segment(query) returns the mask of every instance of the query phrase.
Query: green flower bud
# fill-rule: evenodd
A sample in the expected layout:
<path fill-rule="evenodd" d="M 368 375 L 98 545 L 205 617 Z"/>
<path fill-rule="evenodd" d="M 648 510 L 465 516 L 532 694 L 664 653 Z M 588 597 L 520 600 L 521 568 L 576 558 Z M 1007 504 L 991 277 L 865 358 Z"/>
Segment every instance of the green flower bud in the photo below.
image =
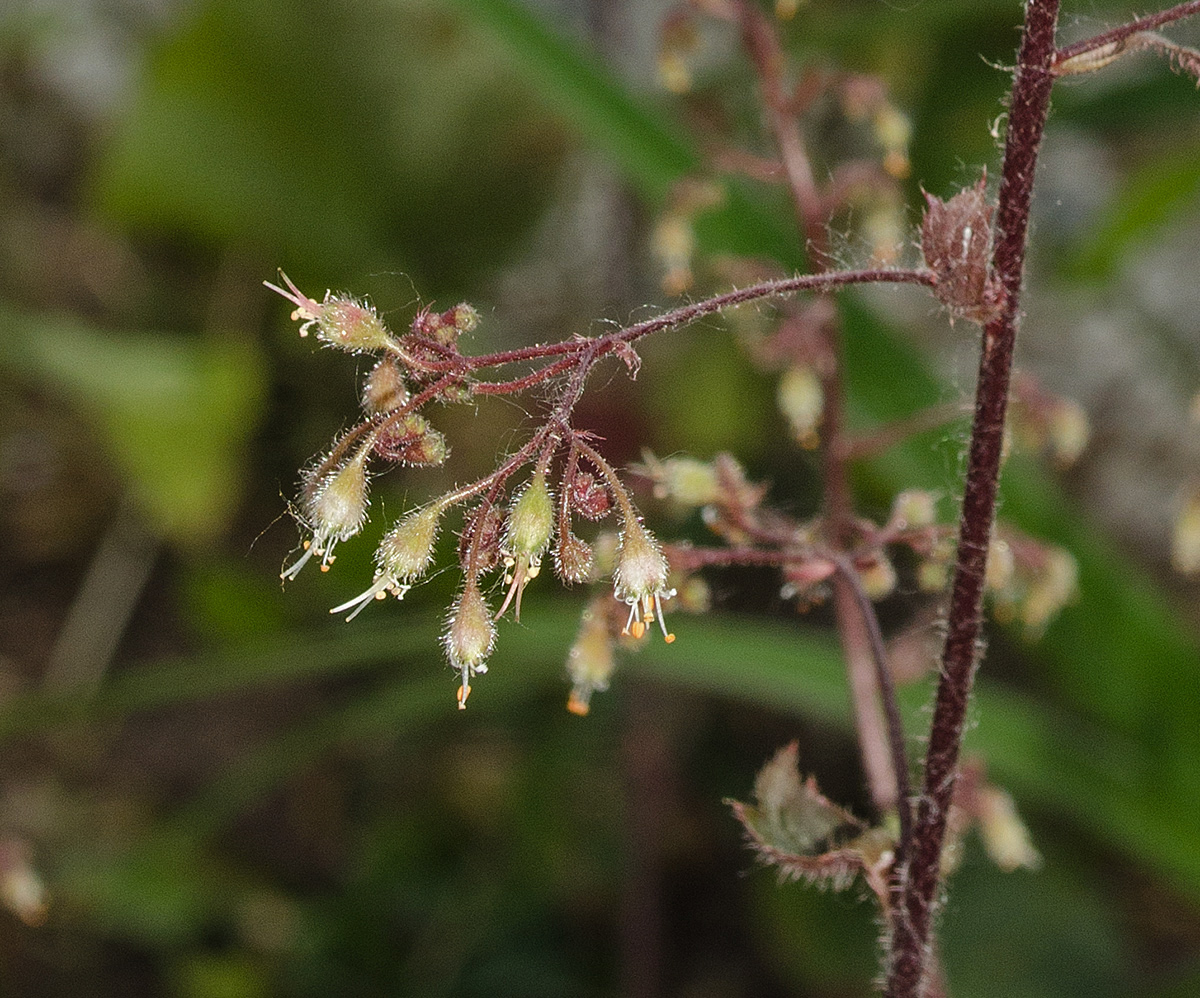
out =
<path fill-rule="evenodd" d="M 350 352 L 371 351 L 385 349 L 393 345 L 392 337 L 372 307 L 348 297 L 327 291 L 323 302 L 319 303 L 303 294 L 287 276 L 279 272 L 286 288 L 264 282 L 267 287 L 281 295 L 296 306 L 292 314 L 293 321 L 302 321 L 300 336 L 307 336 L 310 329 L 315 326 L 319 337 L 331 345 Z"/>
<path fill-rule="evenodd" d="M 788 420 L 795 438 L 806 449 L 816 448 L 818 442 L 817 431 L 822 415 L 824 403 L 823 387 L 816 372 L 809 366 L 794 366 L 785 371 L 780 380 L 777 391 L 777 400 L 780 410 Z"/>
<path fill-rule="evenodd" d="M 432 563 L 439 524 L 443 510 L 439 505 L 433 505 L 410 513 L 385 535 L 376 553 L 376 560 L 381 572 L 399 581 L 411 582 L 423 575 Z"/>
<path fill-rule="evenodd" d="M 478 326 L 479 318 L 478 311 L 468 303 L 460 303 L 451 310 L 451 321 L 459 332 L 471 332 Z"/>
<path fill-rule="evenodd" d="M 692 507 L 718 503 L 722 496 L 720 478 L 715 467 L 711 464 L 687 457 L 674 457 L 651 465 L 656 483 L 655 494 L 661 498 L 670 498 L 682 505 Z"/>
<path fill-rule="evenodd" d="M 1040 634 L 1048 624 L 1075 596 L 1077 587 L 1078 567 L 1074 558 L 1066 549 L 1056 547 L 1049 551 L 1044 565 L 1030 586 L 1021 609 L 1021 620 L 1030 634 Z"/>
<path fill-rule="evenodd" d="M 553 501 L 547 486 L 544 473 L 535 474 L 528 485 L 514 502 L 509 513 L 504 542 L 505 552 L 516 558 L 538 559 L 546 549 L 552 536 L 554 521 Z"/>
<path fill-rule="evenodd" d="M 373 415 L 391 412 L 408 402 L 409 394 L 400 366 L 391 358 L 385 358 L 376 365 L 366 380 L 363 391 L 363 406 L 367 413 Z"/>
<path fill-rule="evenodd" d="M 882 600 L 893 593 L 897 583 L 897 576 L 891 561 L 881 554 L 867 562 L 857 566 L 859 577 L 865 594 L 872 600 Z"/>
<path fill-rule="evenodd" d="M 1172 542 L 1172 564 L 1176 571 L 1186 574 L 1191 574 L 1200 571 L 1200 489 L 1194 489 L 1179 509 L 1175 518 Z"/>
<path fill-rule="evenodd" d="M 331 345 L 349 352 L 375 351 L 387 348 L 392 342 L 391 336 L 373 308 L 351 298 L 327 294 L 318 314 L 316 323 L 319 337 Z"/>
<path fill-rule="evenodd" d="M 375 555 L 377 569 L 373 583 L 367 590 L 350 600 L 331 609 L 330 614 L 352 609 L 347 621 L 352 620 L 373 600 L 384 600 L 389 592 L 401 600 L 416 579 L 424 573 L 432 563 L 437 532 L 443 509 L 436 504 L 409 514 L 385 535 Z"/>
<path fill-rule="evenodd" d="M 933 525 L 936 521 L 936 499 L 933 493 L 925 490 L 912 489 L 900 492 L 894 500 L 891 517 L 892 523 L 900 529 L 921 528 Z"/>

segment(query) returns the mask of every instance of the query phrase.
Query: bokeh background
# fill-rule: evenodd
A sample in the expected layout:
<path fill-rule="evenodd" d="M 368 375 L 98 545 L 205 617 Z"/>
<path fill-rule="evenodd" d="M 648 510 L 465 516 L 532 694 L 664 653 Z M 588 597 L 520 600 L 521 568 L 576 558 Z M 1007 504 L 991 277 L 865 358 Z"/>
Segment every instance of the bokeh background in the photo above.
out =
<path fill-rule="evenodd" d="M 299 538 L 287 511 L 302 466 L 352 419 L 363 362 L 298 339 L 284 304 L 260 285 L 281 267 L 314 296 L 329 287 L 367 295 L 400 328 L 421 302 L 473 301 L 484 318 L 470 346 L 477 351 L 588 332 L 668 304 L 650 234 L 676 180 L 700 168 L 706 105 L 669 95 L 655 79 L 659 0 L 338 0 L 8 0 L 0 8 L 0 731 L 0 993 L 25 996 L 756 996 L 868 994 L 877 968 L 876 924 L 864 890 L 826 895 L 756 868 L 722 799 L 748 796 L 756 768 L 792 738 L 829 797 L 869 814 L 828 615 L 798 616 L 771 577 L 747 571 L 712 576 L 716 613 L 672 622 L 680 640 L 630 656 L 585 720 L 566 714 L 563 664 L 584 596 L 539 579 L 463 714 L 436 643 L 453 572 L 343 625 L 326 611 L 366 586 L 374 538 L 400 510 L 489 467 L 531 421 L 510 401 L 443 418 L 455 453 L 445 469 L 393 473 L 376 484 L 377 517 L 327 576 L 308 571 L 282 592 L 277 575 Z M 1200 472 L 1190 401 L 1200 383 L 1200 98 L 1193 83 L 1147 55 L 1057 89 L 1040 178 L 1021 365 L 1089 411 L 1093 440 L 1067 473 L 1020 452 L 1007 465 L 1002 517 L 1075 554 L 1080 595 L 1039 638 L 993 625 L 968 745 L 1015 799 L 1045 860 L 1039 872 L 1000 873 L 972 839 L 946 908 L 942 950 L 955 998 L 1200 994 L 1200 587 L 1170 567 L 1172 535 Z M 796 58 L 880 76 L 914 127 L 902 233 L 911 260 L 922 187 L 943 196 L 998 165 L 997 133 L 1021 8 L 1014 0 L 809 1 L 783 31 Z M 617 462 L 636 461 L 641 446 L 702 457 L 728 448 L 796 514 L 818 506 L 815 459 L 790 443 L 769 376 L 754 368 L 719 321 L 647 346 L 640 378 L 599 377 L 581 413 Z M 844 302 L 850 411 L 861 426 L 970 396 L 973 329 L 949 326 L 921 295 L 893 291 Z M 966 434 L 956 423 L 856 468 L 861 510 L 880 516 L 900 487 L 938 489 L 952 517 Z M 799 260 L 798 241 L 778 192 L 738 181 L 697 229 L 701 251 Z M 698 57 L 698 81 L 739 98 L 721 106 L 727 129 L 759 143 L 749 75 L 719 30 Z M 1065 3 L 1062 37 L 1081 37 L 1122 19 L 1122 4 Z M 880 612 L 893 633 L 929 610 L 905 575 Z M 643 492 L 640 503 L 663 535 L 703 535 Z M 868 251 L 851 217 L 834 234 L 846 262 L 863 262 Z M 915 751 L 928 679 L 905 691 Z"/>

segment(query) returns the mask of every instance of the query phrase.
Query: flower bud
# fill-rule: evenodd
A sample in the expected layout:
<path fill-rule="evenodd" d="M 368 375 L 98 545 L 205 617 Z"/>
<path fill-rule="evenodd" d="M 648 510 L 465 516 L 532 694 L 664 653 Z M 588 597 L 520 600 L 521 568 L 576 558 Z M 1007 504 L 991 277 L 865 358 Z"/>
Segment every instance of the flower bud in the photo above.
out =
<path fill-rule="evenodd" d="M 537 472 L 513 504 L 510 510 L 505 533 L 504 548 L 507 553 L 517 558 L 538 559 L 547 548 L 553 531 L 554 519 L 553 504 L 543 472 Z"/>
<path fill-rule="evenodd" d="M 821 419 L 824 403 L 823 387 L 815 370 L 806 365 L 797 365 L 786 370 L 780 380 L 777 391 L 777 401 L 780 409 L 788 420 L 795 438 L 805 449 L 814 449 L 818 444 L 817 428 Z"/>
<path fill-rule="evenodd" d="M 949 583 L 950 565 L 954 555 L 954 543 L 948 538 L 943 537 L 935 541 L 927 556 L 920 563 L 917 570 L 918 587 L 924 592 L 943 592 Z"/>
<path fill-rule="evenodd" d="M 1021 618 L 1028 632 L 1039 634 L 1048 624 L 1076 595 L 1078 567 L 1074 557 L 1063 548 L 1052 548 L 1048 553 L 1044 565 L 1030 586 L 1021 610 Z"/>
<path fill-rule="evenodd" d="M 502 616 L 515 598 L 515 616 L 519 621 L 522 595 L 526 585 L 539 574 L 542 557 L 552 537 L 554 522 L 553 503 L 545 481 L 545 473 L 538 471 L 510 508 L 502 549 L 508 570 L 504 580 L 511 585 L 496 617 Z"/>
<path fill-rule="evenodd" d="M 606 691 L 616 666 L 611 637 L 602 607 L 593 602 L 582 614 L 580 628 L 567 657 L 567 672 L 573 684 L 567 706 L 567 710 L 582 717 L 589 712 L 591 693 Z"/>
<path fill-rule="evenodd" d="M 899 529 L 921 528 L 931 526 L 936 522 L 936 497 L 929 491 L 916 489 L 904 490 L 896 496 L 892 506 L 891 523 Z"/>
<path fill-rule="evenodd" d="M 432 562 L 434 545 L 442 507 L 435 505 L 411 513 L 386 534 L 375 554 L 377 568 L 372 585 L 365 591 L 329 611 L 334 614 L 348 610 L 352 611 L 346 619 L 351 622 L 372 600 L 384 600 L 389 592 L 401 600 L 411 587 L 411 583 L 426 571 Z"/>
<path fill-rule="evenodd" d="M 479 590 L 476 578 L 470 577 L 450 614 L 444 639 L 444 645 L 450 664 L 461 674 L 461 686 L 458 697 L 460 709 L 464 709 L 470 692 L 469 681 L 473 676 L 487 672 L 486 661 L 495 646 L 496 630 L 491 611 Z"/>
<path fill-rule="evenodd" d="M 912 125 L 907 116 L 889 103 L 885 102 L 878 107 L 874 115 L 873 124 L 875 135 L 885 153 L 883 163 L 886 172 L 897 179 L 902 180 L 908 177 L 910 170 L 908 155 L 908 148 L 912 132 Z"/>
<path fill-rule="evenodd" d="M 392 342 L 390 335 L 372 307 L 346 296 L 338 296 L 327 294 L 317 318 L 318 336 L 331 345 L 350 352 L 374 351 L 387 348 Z"/>
<path fill-rule="evenodd" d="M 1086 411 L 1076 402 L 1062 398 L 1053 408 L 1049 416 L 1048 431 L 1049 440 L 1056 463 L 1061 467 L 1068 467 L 1075 463 L 1087 445 L 1090 434 L 1090 426 Z"/>
<path fill-rule="evenodd" d="M 659 466 L 660 473 L 656 478 L 656 494 L 670 498 L 683 506 L 694 507 L 718 503 L 722 497 L 720 478 L 713 464 L 686 457 L 674 457 L 661 462 Z"/>
<path fill-rule="evenodd" d="M 488 572 L 500 564 L 501 556 L 500 546 L 505 524 L 506 512 L 503 508 L 493 503 L 488 503 L 473 511 L 468 519 L 469 527 L 460 534 L 457 554 L 459 562 L 465 571 L 469 570 L 468 562 L 474 552 L 473 571 L 480 573 Z"/>
<path fill-rule="evenodd" d="M 569 500 L 573 509 L 588 520 L 597 521 L 604 518 L 611 510 L 611 499 L 609 491 L 603 483 L 597 482 L 594 476 L 587 472 L 578 472 L 569 484 Z"/>
<path fill-rule="evenodd" d="M 398 419 L 393 419 L 381 427 L 374 444 L 375 452 L 384 459 L 414 466 L 437 466 L 445 461 L 449 452 L 444 435 L 431 427 L 426 418 L 416 413 L 410 413 Z"/>
<path fill-rule="evenodd" d="M 881 552 L 866 560 L 857 562 L 855 566 L 864 592 L 870 600 L 882 600 L 893 593 L 897 583 L 896 572 L 890 560 Z"/>
<path fill-rule="evenodd" d="M 409 395 L 400 366 L 392 358 L 385 358 L 376 365 L 366 379 L 363 390 L 363 405 L 366 412 L 371 415 L 386 413 L 397 409 L 408 401 Z"/>
<path fill-rule="evenodd" d="M 25 840 L 9 839 L 0 843 L 0 903 L 27 925 L 36 927 L 44 924 L 48 911 L 48 906 L 44 882 L 32 863 L 32 850 Z"/>
<path fill-rule="evenodd" d="M 980 789 L 977 807 L 980 831 L 986 851 L 990 859 L 1003 871 L 1010 872 L 1022 867 L 1035 871 L 1041 864 L 1041 857 L 1033 844 L 1028 829 L 1018 814 L 1010 795 L 999 787 L 985 786 Z"/>
<path fill-rule="evenodd" d="M 576 583 L 588 581 L 593 577 L 594 555 L 591 546 L 569 531 L 560 535 L 554 551 L 555 570 L 560 579 L 567 583 Z"/>
<path fill-rule="evenodd" d="M 309 514 L 315 528 L 319 531 L 340 540 L 355 534 L 365 520 L 368 494 L 368 484 L 366 472 L 366 449 L 357 454 L 341 468 L 327 476 L 318 488 L 309 504 Z"/>
<path fill-rule="evenodd" d="M 981 178 L 978 184 L 961 191 L 946 202 L 930 194 L 925 195 L 927 207 L 922 226 L 921 244 L 925 262 L 936 278 L 934 293 L 950 310 L 952 316 L 961 316 L 980 323 L 988 321 L 998 310 L 1001 292 L 990 281 L 989 255 L 993 207 L 986 202 L 985 179 Z"/>
<path fill-rule="evenodd" d="M 669 213 L 660 219 L 653 232 L 653 252 L 665 270 L 660 284 L 667 295 L 681 294 L 692 286 L 694 276 L 691 268 L 695 245 L 695 237 L 690 220 L 679 213 Z"/>
<path fill-rule="evenodd" d="M 691 88 L 692 77 L 688 62 L 700 46 L 700 37 L 690 13 L 686 11 L 678 11 L 666 19 L 662 25 L 657 58 L 658 77 L 663 87 L 674 94 L 684 94 Z"/>
<path fill-rule="evenodd" d="M 479 320 L 478 311 L 468 303 L 460 303 L 452 308 L 448 314 L 452 323 L 459 332 L 472 332 L 477 328 Z"/>
<path fill-rule="evenodd" d="M 1200 571 L 1200 489 L 1195 489 L 1180 508 L 1174 524 L 1171 561 L 1176 571 L 1186 574 L 1191 574 Z"/>
<path fill-rule="evenodd" d="M 307 336 L 309 329 L 315 326 L 319 337 L 331 345 L 350 352 L 373 351 L 387 348 L 393 345 L 394 341 L 372 307 L 346 296 L 327 291 L 323 302 L 319 303 L 303 294 L 287 276 L 279 272 L 286 288 L 264 282 L 267 287 L 281 295 L 296 306 L 292 314 L 292 320 L 303 320 L 300 330 L 301 337 Z"/>
<path fill-rule="evenodd" d="M 1015 558 L 1011 547 L 1007 541 L 994 537 L 989 546 L 985 574 L 985 586 L 994 593 L 1004 594 L 1009 591 L 1013 583 L 1015 571 Z"/>

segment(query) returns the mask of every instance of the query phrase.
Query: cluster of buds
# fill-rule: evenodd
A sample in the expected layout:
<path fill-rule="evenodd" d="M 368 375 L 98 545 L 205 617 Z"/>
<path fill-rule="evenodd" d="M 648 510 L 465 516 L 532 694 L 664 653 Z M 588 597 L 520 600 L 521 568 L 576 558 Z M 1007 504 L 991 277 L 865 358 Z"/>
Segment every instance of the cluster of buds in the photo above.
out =
<path fill-rule="evenodd" d="M 1075 598 L 1077 592 L 1078 566 L 1073 556 L 1064 548 L 1039 541 L 1011 528 L 1006 527 L 997 530 L 989 549 L 985 582 L 993 598 L 993 612 L 1001 622 L 1020 622 L 1030 636 L 1040 635 L 1052 619 Z"/>
<path fill-rule="evenodd" d="M 1011 405 L 1008 424 L 1018 446 L 1034 453 L 1047 453 L 1058 467 L 1065 469 L 1076 462 L 1086 447 L 1090 434 L 1088 415 L 1076 401 L 1048 393 L 1031 374 L 1019 371 L 1013 378 L 1011 393 Z"/>
<path fill-rule="evenodd" d="M 467 507 L 457 549 L 464 580 L 449 613 L 441 644 L 459 680 L 458 703 L 465 706 L 473 677 L 485 673 L 497 639 L 496 622 L 510 609 L 519 620 L 525 588 L 537 577 L 549 553 L 556 573 L 566 584 L 593 581 L 598 573 L 596 547 L 575 533 L 575 519 L 595 522 L 613 518 L 618 529 L 609 572 L 614 587 L 607 603 L 622 608 L 623 623 L 610 628 L 636 641 L 656 622 L 667 642 L 675 640 L 663 621 L 663 603 L 676 594 L 668 584 L 668 562 L 660 545 L 644 525 L 614 468 L 562 420 L 545 424 L 527 444 L 489 475 L 411 510 L 385 533 L 375 554 L 375 577 L 363 592 L 331 610 L 353 620 L 368 604 L 391 595 L 400 599 L 432 568 L 443 520 L 453 507 Z M 380 356 L 362 386 L 363 418 L 305 473 L 296 515 L 309 534 L 302 554 L 280 574 L 291 582 L 311 559 L 328 571 L 336 545 L 358 534 L 368 517 L 371 464 L 440 465 L 450 454 L 444 437 L 420 410 L 427 402 L 466 402 L 486 388 L 473 378 L 476 366 L 458 350 L 458 336 L 475 328 L 479 315 L 465 303 L 442 312 L 421 309 L 404 335 L 394 336 L 369 304 L 327 292 L 322 302 L 307 297 L 284 275 L 283 286 L 266 285 L 291 302 L 303 336 L 312 331 L 324 342 L 341 350 Z M 572 709 L 583 712 L 593 691 L 605 688 L 610 669 L 594 651 L 572 657 L 573 678 Z M 494 585 L 507 587 L 497 612 L 489 604 L 488 593 Z M 514 490 L 509 483 L 524 472 L 529 477 Z M 556 468 L 560 475 L 555 491 L 549 483 Z M 585 647 L 600 648 L 599 637 L 584 642 Z M 608 621 L 613 614 L 596 614 L 596 620 Z"/>

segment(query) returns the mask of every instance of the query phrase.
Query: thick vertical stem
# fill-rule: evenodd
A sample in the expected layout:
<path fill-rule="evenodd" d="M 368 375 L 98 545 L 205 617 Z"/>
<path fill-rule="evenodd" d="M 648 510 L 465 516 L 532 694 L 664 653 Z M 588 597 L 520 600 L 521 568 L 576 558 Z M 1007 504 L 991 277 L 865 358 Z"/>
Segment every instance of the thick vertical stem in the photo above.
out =
<path fill-rule="evenodd" d="M 902 893 L 899 909 L 894 913 L 891 961 L 885 993 L 890 998 L 917 998 L 921 993 L 939 884 L 941 854 L 977 657 L 987 553 L 993 527 L 1003 433 L 1016 331 L 1036 159 L 1049 106 L 1059 0 L 1029 0 L 1013 89 L 999 198 L 993 272 L 1006 292 L 1001 314 L 985 326 L 947 632 L 926 757 L 923 790 L 919 803 L 908 862 L 901 871 Z"/>

